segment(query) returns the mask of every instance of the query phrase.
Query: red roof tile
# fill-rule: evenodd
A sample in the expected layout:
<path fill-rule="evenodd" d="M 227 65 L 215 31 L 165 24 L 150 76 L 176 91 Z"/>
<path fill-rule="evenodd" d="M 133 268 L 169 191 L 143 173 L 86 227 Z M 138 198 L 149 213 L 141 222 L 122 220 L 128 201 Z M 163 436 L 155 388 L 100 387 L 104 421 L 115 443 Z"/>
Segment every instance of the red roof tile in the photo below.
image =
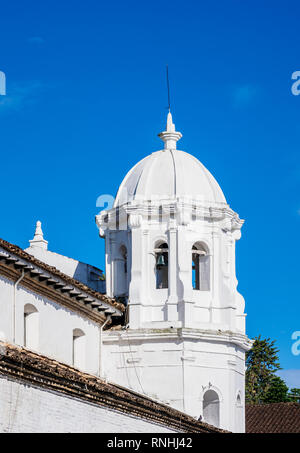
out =
<path fill-rule="evenodd" d="M 278 403 L 255 405 L 246 405 L 246 433 L 300 433 L 300 404 L 293 402 L 288 403 Z"/>

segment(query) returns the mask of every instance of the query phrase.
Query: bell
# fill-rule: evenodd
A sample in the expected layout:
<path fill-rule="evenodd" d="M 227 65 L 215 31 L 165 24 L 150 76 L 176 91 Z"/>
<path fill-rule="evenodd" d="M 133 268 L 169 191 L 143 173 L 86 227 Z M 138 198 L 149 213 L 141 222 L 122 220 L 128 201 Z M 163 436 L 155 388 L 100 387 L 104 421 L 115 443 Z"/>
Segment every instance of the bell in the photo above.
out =
<path fill-rule="evenodd" d="M 160 269 L 165 266 L 166 266 L 165 259 L 164 255 L 162 254 L 160 254 L 157 261 L 157 268 Z"/>

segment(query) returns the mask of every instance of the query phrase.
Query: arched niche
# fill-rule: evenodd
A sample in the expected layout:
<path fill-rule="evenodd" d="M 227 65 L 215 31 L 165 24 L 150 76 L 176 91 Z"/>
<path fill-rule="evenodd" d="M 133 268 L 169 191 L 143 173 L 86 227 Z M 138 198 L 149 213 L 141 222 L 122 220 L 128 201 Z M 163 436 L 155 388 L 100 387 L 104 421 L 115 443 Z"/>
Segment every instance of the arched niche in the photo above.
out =
<path fill-rule="evenodd" d="M 26 348 L 38 351 L 39 345 L 39 313 L 37 309 L 34 305 L 30 304 L 25 304 L 24 309 L 24 345 Z"/>
<path fill-rule="evenodd" d="M 245 432 L 245 419 L 244 402 L 241 391 L 238 391 L 236 395 L 235 408 L 235 432 Z"/>
<path fill-rule="evenodd" d="M 220 401 L 218 393 L 214 390 L 212 389 L 208 389 L 210 390 L 206 390 L 203 396 L 203 417 L 205 422 L 212 425 L 216 427 L 219 427 L 220 419 Z"/>
<path fill-rule="evenodd" d="M 73 366 L 80 369 L 84 369 L 85 368 L 86 360 L 86 337 L 84 332 L 80 329 L 77 328 L 73 330 L 72 361 Z"/>

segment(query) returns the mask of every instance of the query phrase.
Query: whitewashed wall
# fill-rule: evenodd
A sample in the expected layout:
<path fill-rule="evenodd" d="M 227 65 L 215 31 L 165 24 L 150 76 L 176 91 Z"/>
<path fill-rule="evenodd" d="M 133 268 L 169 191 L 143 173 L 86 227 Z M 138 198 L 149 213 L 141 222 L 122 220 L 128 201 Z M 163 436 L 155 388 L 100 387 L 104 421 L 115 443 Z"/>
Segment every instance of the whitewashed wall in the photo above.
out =
<path fill-rule="evenodd" d="M 204 393 L 209 390 L 214 390 L 219 398 L 219 427 L 234 432 L 245 432 L 244 400 L 245 359 L 243 349 L 228 341 L 203 340 L 196 330 L 191 334 L 182 332 L 182 339 L 176 332 L 132 331 L 125 332 L 104 332 L 104 368 L 109 381 L 114 382 L 142 393 L 165 403 L 196 418 L 202 415 L 204 419 L 203 406 Z M 237 406 L 237 397 L 240 393 L 241 405 Z"/>
<path fill-rule="evenodd" d="M 38 311 L 38 346 L 36 352 L 43 354 L 72 366 L 73 329 L 81 329 L 85 334 L 85 365 L 82 369 L 91 374 L 98 374 L 99 368 L 99 344 L 100 338 L 99 325 L 60 305 L 23 287 L 20 282 L 16 294 L 16 339 L 15 343 L 20 346 L 24 346 L 24 305 L 29 304 L 34 305 Z M 13 301 L 13 282 L 0 275 L 0 328 L 1 336 L 9 342 L 13 343 L 12 322 L 13 317 L 12 313 Z"/>
<path fill-rule="evenodd" d="M 129 415 L 94 405 L 54 392 L 12 381 L 0 376 L 0 432 L 29 433 L 46 432 L 65 433 L 134 433 L 174 433 L 175 431 L 163 426 L 149 422 L 138 417 Z"/>

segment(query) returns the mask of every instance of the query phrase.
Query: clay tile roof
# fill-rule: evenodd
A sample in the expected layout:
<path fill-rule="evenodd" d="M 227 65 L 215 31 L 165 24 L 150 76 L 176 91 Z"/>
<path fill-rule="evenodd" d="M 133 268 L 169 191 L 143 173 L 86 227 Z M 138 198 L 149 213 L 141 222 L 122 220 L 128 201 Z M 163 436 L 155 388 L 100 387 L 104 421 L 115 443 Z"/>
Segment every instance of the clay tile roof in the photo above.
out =
<path fill-rule="evenodd" d="M 58 361 L 18 346 L 0 341 L 0 374 L 21 382 L 26 382 L 30 385 L 38 386 L 48 390 L 63 393 L 71 397 L 78 398 L 95 405 L 103 406 L 109 409 L 136 416 L 181 432 L 198 433 L 226 433 L 226 431 L 196 420 L 192 417 L 171 407 L 119 385 L 104 381 L 98 377 L 82 372 L 77 369 Z"/>
<path fill-rule="evenodd" d="M 33 264 L 70 284 L 74 287 L 116 308 L 122 312 L 125 310 L 125 306 L 121 303 L 112 298 L 107 297 L 107 296 L 96 291 L 87 286 L 81 282 L 63 273 L 56 268 L 45 263 L 41 261 L 24 251 L 23 249 L 0 238 L 0 247 L 13 254 Z"/>
<path fill-rule="evenodd" d="M 278 403 L 255 405 L 246 405 L 246 433 L 300 433 L 300 404 L 295 402 L 290 402 L 288 403 Z"/>

